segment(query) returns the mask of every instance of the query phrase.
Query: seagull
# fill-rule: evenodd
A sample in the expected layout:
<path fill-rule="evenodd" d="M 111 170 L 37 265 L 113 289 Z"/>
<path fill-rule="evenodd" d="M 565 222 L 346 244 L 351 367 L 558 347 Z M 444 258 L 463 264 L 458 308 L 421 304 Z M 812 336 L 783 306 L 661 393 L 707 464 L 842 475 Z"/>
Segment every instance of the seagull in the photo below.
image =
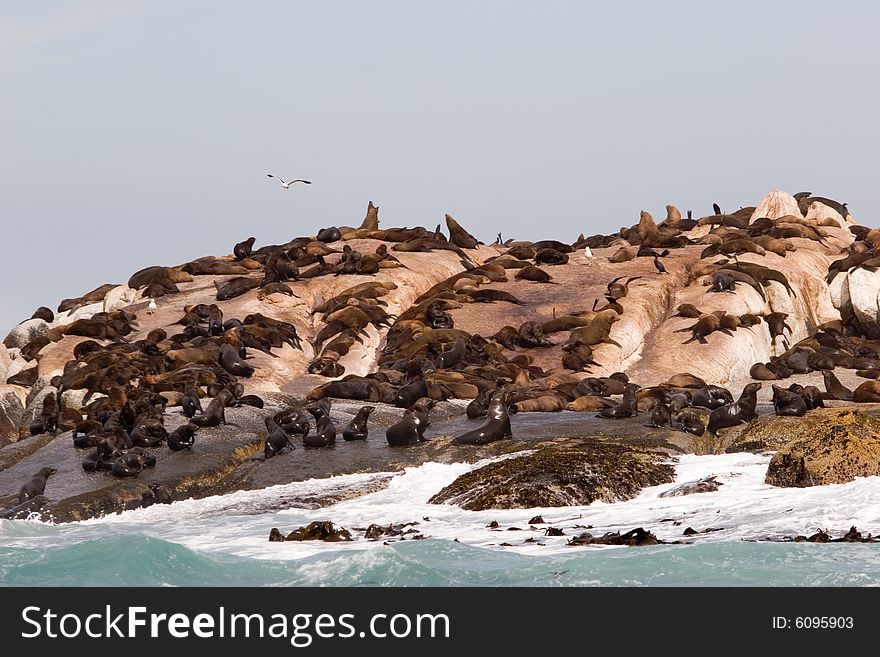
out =
<path fill-rule="evenodd" d="M 154 299 L 152 298 L 151 297 L 149 302 L 148 309 L 148 314 L 153 314 L 153 313 L 157 308 L 157 304 L 156 304 Z"/>
<path fill-rule="evenodd" d="M 284 189 L 289 189 L 292 184 L 299 182 L 306 184 L 311 184 L 311 182 L 307 180 L 299 179 L 291 180 L 286 182 L 280 178 L 270 173 L 266 175 L 271 178 L 275 178 L 280 181 Z"/>

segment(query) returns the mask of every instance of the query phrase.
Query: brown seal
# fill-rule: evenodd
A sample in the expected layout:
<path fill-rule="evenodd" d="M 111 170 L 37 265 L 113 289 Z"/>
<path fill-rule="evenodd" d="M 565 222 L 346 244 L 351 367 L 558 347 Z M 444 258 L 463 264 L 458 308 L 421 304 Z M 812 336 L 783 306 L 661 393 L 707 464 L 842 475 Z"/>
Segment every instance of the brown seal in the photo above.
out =
<path fill-rule="evenodd" d="M 450 236 L 450 241 L 457 246 L 461 248 L 473 249 L 477 247 L 478 241 L 469 233 L 450 215 L 446 213 L 445 220 Z"/>
<path fill-rule="evenodd" d="M 487 410 L 488 420 L 478 428 L 456 437 L 452 442 L 456 445 L 484 445 L 499 440 L 512 437 L 512 433 L 507 404 L 507 393 L 503 386 L 499 386 L 492 394 Z"/>
<path fill-rule="evenodd" d="M 712 435 L 717 435 L 718 429 L 735 426 L 739 424 L 748 422 L 757 417 L 755 410 L 757 402 L 757 392 L 761 387 L 762 383 L 749 383 L 744 388 L 737 402 L 714 409 L 710 415 L 707 429 Z"/>
<path fill-rule="evenodd" d="M 390 446 L 409 446 L 424 441 L 423 435 L 429 424 L 428 414 L 435 401 L 428 398 L 422 398 L 406 410 L 401 420 L 389 427 L 386 431 L 386 440 Z"/>
<path fill-rule="evenodd" d="M 43 495 L 48 478 L 57 472 L 56 468 L 46 467 L 41 469 L 26 482 L 21 488 L 19 494 L 19 505 L 39 495 Z"/>

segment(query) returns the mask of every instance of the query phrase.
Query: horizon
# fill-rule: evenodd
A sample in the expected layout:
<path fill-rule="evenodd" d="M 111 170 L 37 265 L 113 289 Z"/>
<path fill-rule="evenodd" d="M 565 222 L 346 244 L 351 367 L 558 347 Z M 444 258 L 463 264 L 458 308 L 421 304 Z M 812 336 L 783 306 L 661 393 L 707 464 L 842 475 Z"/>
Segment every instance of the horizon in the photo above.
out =
<path fill-rule="evenodd" d="M 561 1 L 535 7 L 524 2 L 410 6 L 402 2 L 303 4 L 266 8 L 200 0 L 123 5 L 104 0 L 0 8 L 0 77 L 5 87 L 1 205 L 8 223 L 6 269 L 17 277 L 4 291 L 0 320 L 4 333 L 45 304 L 51 309 L 106 282 L 122 283 L 143 266 L 181 264 L 201 256 L 230 254 L 233 244 L 253 234 L 259 244 L 280 243 L 330 225 L 360 225 L 369 200 L 379 207 L 382 226 L 435 226 L 448 212 L 479 239 L 574 240 L 578 234 L 607 234 L 636 223 L 643 208 L 662 221 L 667 203 L 704 217 L 716 201 L 725 211 L 756 204 L 771 190 L 808 191 L 847 203 L 857 222 L 871 226 L 871 159 L 880 143 L 872 118 L 880 108 L 869 65 L 880 53 L 870 31 L 880 9 L 853 5 L 830 9 L 817 3 L 767 7 L 755 2 L 720 8 L 685 2 L 663 7 L 593 7 Z M 313 181 L 285 190 L 266 173 Z"/>

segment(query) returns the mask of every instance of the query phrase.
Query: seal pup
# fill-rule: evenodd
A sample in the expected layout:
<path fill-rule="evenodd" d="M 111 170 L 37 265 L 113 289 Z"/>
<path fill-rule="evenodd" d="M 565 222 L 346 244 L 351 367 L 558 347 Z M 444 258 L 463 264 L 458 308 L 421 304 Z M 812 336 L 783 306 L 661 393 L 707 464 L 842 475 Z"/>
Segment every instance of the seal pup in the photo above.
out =
<path fill-rule="evenodd" d="M 732 394 L 725 388 L 714 385 L 708 385 L 699 389 L 693 393 L 691 401 L 691 406 L 714 409 L 724 405 L 733 403 Z"/>
<path fill-rule="evenodd" d="M 204 413 L 198 392 L 195 388 L 190 388 L 183 396 L 181 399 L 181 405 L 183 414 L 188 418 L 192 418 L 198 413 Z"/>
<path fill-rule="evenodd" d="M 29 479 L 21 488 L 19 492 L 19 505 L 39 495 L 43 495 L 48 478 L 58 472 L 55 468 L 48 467 L 44 467 Z"/>
<path fill-rule="evenodd" d="M 267 416 L 263 419 L 267 429 L 267 436 L 264 445 L 264 459 L 268 459 L 273 457 L 279 453 L 286 447 L 290 447 L 291 451 L 296 447 L 291 443 L 287 434 L 278 424 L 272 416 Z"/>
<path fill-rule="evenodd" d="M 635 393 L 640 389 L 638 385 L 629 383 L 625 387 L 621 403 L 615 406 L 604 409 L 598 413 L 596 417 L 600 417 L 608 419 L 621 419 L 631 417 L 638 414 L 637 403 Z"/>
<path fill-rule="evenodd" d="M 197 428 L 195 425 L 187 423 L 178 427 L 167 436 L 167 446 L 173 451 L 179 451 L 187 449 L 191 449 L 194 445 L 194 438 Z"/>
<path fill-rule="evenodd" d="M 316 423 L 316 429 L 314 434 L 303 436 L 303 444 L 307 447 L 325 447 L 332 446 L 336 441 L 337 432 L 336 427 L 324 406 L 316 404 L 306 409 L 314 416 Z"/>
<path fill-rule="evenodd" d="M 368 405 L 361 407 L 355 416 L 343 431 L 343 438 L 345 441 L 366 440 L 368 436 L 368 429 L 367 424 L 369 416 L 376 408 Z"/>
<path fill-rule="evenodd" d="M 644 426 L 655 428 L 666 426 L 670 423 L 671 419 L 670 409 L 665 403 L 661 402 L 654 407 L 649 423 Z"/>
<path fill-rule="evenodd" d="M 506 391 L 503 386 L 499 386 L 492 394 L 487 410 L 488 420 L 478 428 L 456 437 L 453 441 L 453 445 L 484 445 L 499 440 L 513 437 L 509 417 Z"/>
<path fill-rule="evenodd" d="M 772 387 L 773 394 L 772 398 L 775 414 L 778 416 L 790 416 L 801 417 L 805 415 L 807 410 L 807 406 L 805 401 L 801 395 L 773 384 Z"/>
<path fill-rule="evenodd" d="M 737 402 L 719 407 L 713 410 L 710 415 L 707 429 L 712 435 L 717 435 L 718 429 L 730 427 L 753 420 L 757 415 L 755 411 L 757 402 L 757 391 L 762 388 L 762 383 L 749 383 L 744 388 Z"/>
<path fill-rule="evenodd" d="M 402 419 L 386 429 L 386 440 L 390 446 L 406 446 L 415 445 L 425 440 L 422 435 L 429 425 L 428 417 L 430 409 L 434 406 L 434 401 L 424 396 L 410 407 L 405 410 Z"/>
<path fill-rule="evenodd" d="M 688 411 L 684 411 L 677 414 L 670 426 L 676 429 L 698 436 L 702 436 L 705 431 L 705 427 L 703 421 L 697 414 Z"/>

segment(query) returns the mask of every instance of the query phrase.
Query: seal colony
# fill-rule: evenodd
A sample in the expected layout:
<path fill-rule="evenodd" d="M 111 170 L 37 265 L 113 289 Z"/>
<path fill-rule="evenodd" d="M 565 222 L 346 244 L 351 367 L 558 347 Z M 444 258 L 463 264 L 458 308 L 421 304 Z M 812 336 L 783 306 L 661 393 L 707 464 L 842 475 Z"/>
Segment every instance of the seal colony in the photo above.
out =
<path fill-rule="evenodd" d="M 830 402 L 880 402 L 880 328 L 854 302 L 858 272 L 873 274 L 880 262 L 880 230 L 857 225 L 845 204 L 805 192 L 791 196 L 775 190 L 757 205 L 687 219 L 671 204 L 660 224 L 644 209 L 637 223 L 609 235 L 578 236 L 573 242 L 506 240 L 484 245 L 448 213 L 443 227 L 379 228 L 379 209 L 371 201 L 360 227 L 326 226 L 282 244 L 257 246 L 258 237 L 234 237 L 230 256 L 205 256 L 177 266 L 154 265 L 133 273 L 125 285 L 105 284 L 52 310 L 43 306 L 8 335 L 3 348 L 4 381 L 20 409 L 5 412 L 4 441 L 24 443 L 42 436 L 69 441 L 78 452 L 81 468 L 95 477 L 150 479 L 170 460 L 199 454 L 200 442 L 231 425 L 226 411 L 248 407 L 263 418 L 259 449 L 250 451 L 255 464 L 297 459 L 298 449 L 353 449 L 362 441 L 383 440 L 389 449 L 424 445 L 437 403 L 458 400 L 478 425 L 449 438 L 462 451 L 518 437 L 510 422 L 515 413 L 571 411 L 612 423 L 636 418 L 646 436 L 657 430 L 712 437 L 757 418 L 759 401 L 772 399 L 776 415 L 801 416 Z M 367 403 L 342 426 L 332 417 L 331 401 Z M 53 484 L 66 476 L 60 467 L 52 480 L 24 506 L 51 505 Z M 824 384 L 761 385 L 813 372 Z M 131 504 L 157 498 L 148 481 L 129 491 Z M 396 408 L 395 415 L 370 432 L 376 405 Z M 833 373 L 836 367 L 866 379 L 849 390 Z M 2 475 L 17 460 L 0 469 L 0 502 L 7 493 Z"/>

